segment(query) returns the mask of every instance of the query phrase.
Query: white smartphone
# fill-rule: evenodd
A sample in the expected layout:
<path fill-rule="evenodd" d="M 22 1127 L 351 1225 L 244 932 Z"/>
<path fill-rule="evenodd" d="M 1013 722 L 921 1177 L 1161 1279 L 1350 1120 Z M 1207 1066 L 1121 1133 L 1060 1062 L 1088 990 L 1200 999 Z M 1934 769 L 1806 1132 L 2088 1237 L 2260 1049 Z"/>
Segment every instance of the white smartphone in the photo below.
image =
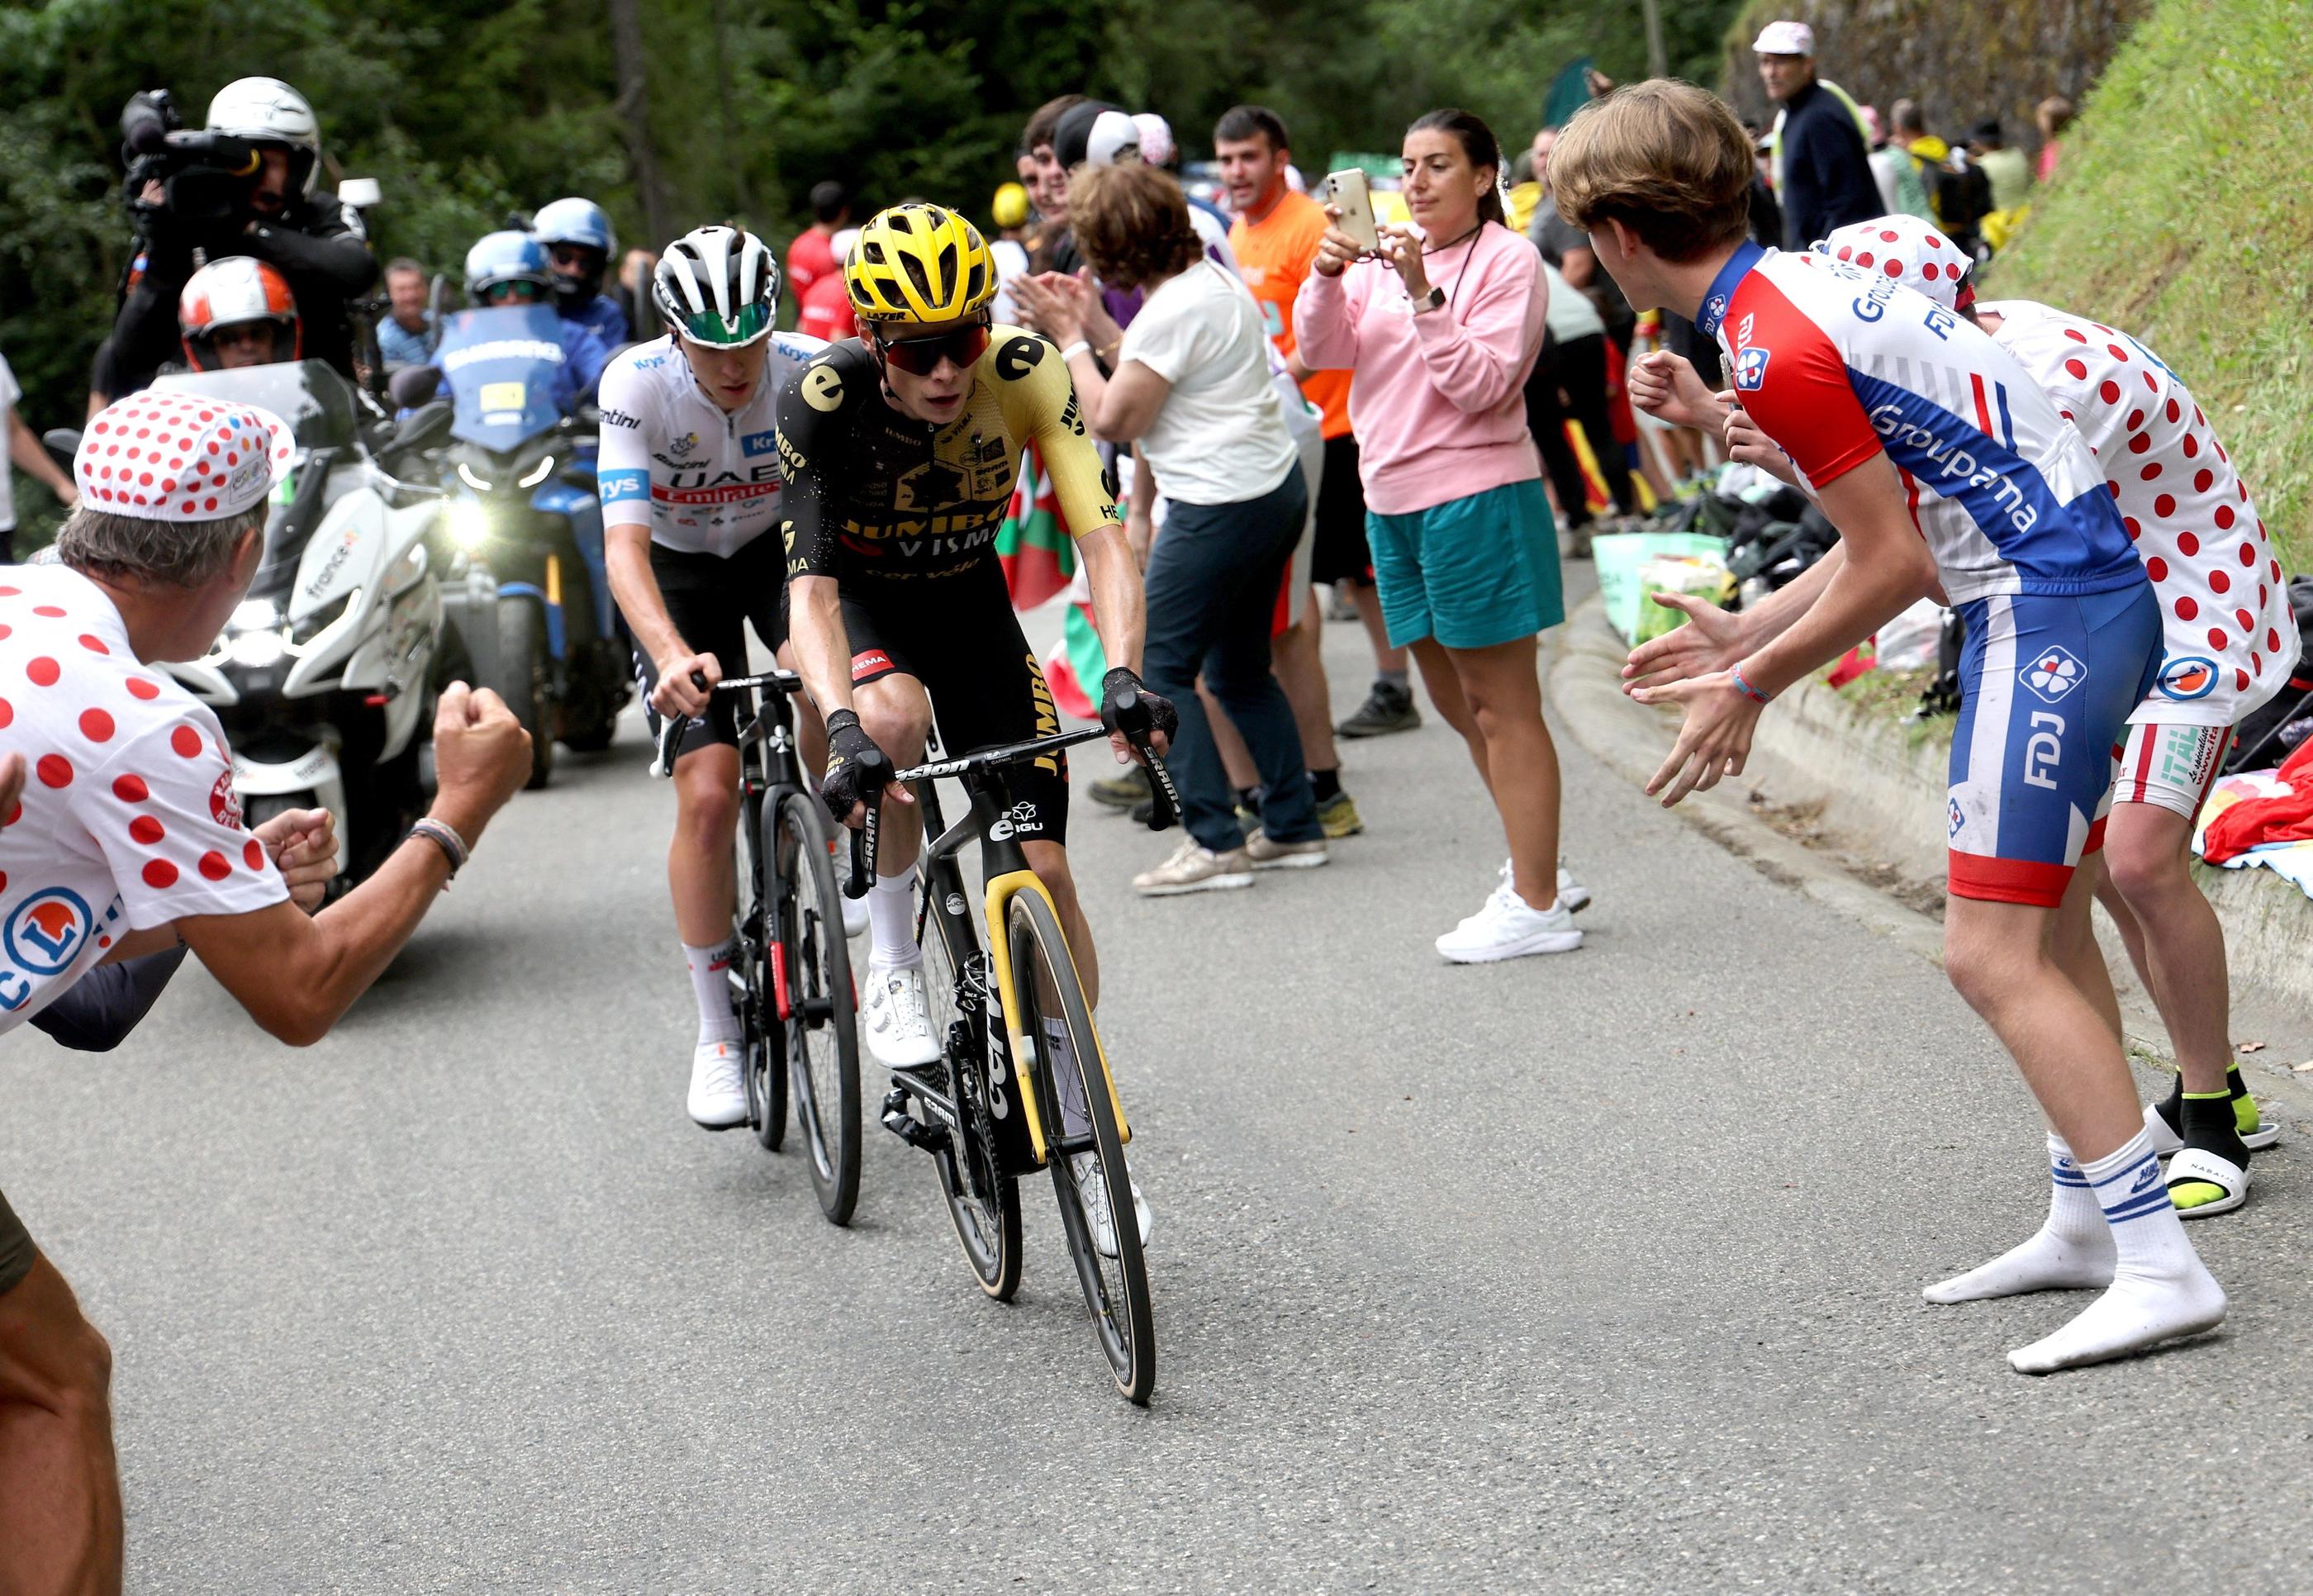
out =
<path fill-rule="evenodd" d="M 1325 192 L 1329 202 L 1341 213 L 1336 225 L 1368 253 L 1378 253 L 1380 246 L 1367 173 L 1361 170 L 1350 169 L 1329 173 L 1325 180 Z"/>

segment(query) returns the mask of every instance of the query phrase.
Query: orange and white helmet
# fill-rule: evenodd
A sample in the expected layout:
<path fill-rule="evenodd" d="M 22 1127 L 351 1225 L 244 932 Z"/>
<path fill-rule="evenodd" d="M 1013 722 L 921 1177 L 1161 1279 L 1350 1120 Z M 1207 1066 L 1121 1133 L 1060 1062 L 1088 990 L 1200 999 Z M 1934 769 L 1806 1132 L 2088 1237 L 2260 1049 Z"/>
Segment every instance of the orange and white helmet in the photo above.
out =
<path fill-rule="evenodd" d="M 207 264 L 190 277 L 180 295 L 179 311 L 180 335 L 186 357 L 196 371 L 213 371 L 225 364 L 216 348 L 216 335 L 224 330 L 259 322 L 270 329 L 270 343 L 258 360 L 236 359 L 235 365 L 261 364 L 296 360 L 302 357 L 302 327 L 294 299 L 285 277 L 272 266 L 250 257 L 230 257 Z"/>

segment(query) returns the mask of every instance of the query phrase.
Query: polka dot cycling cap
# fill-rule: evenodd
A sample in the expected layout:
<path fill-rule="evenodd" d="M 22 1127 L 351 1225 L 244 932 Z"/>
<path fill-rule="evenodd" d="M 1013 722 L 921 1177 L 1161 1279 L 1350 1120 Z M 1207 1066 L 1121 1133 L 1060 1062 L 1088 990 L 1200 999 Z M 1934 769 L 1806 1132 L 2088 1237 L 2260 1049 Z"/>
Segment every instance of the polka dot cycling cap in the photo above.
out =
<path fill-rule="evenodd" d="M 1970 278 L 1974 260 L 1932 225 L 1920 218 L 1900 214 L 1841 227 L 1813 247 L 1816 252 L 1887 277 L 1927 295 L 1948 309 L 1966 309 L 1975 298 Z"/>
<path fill-rule="evenodd" d="M 116 401 L 90 422 L 75 459 L 75 479 L 84 504 L 113 514 L 177 522 L 207 521 L 240 514 L 262 502 L 287 468 L 293 450 L 292 430 L 279 417 L 258 407 L 184 392 L 146 390 Z"/>

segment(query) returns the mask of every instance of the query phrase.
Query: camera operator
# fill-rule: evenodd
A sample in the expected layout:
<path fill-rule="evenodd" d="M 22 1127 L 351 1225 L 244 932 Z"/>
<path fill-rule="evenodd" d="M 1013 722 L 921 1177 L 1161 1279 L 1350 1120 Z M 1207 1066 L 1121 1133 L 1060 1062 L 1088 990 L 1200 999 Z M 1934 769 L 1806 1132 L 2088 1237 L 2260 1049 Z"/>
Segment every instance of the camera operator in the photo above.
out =
<path fill-rule="evenodd" d="M 327 361 L 356 385 L 355 334 L 347 305 L 375 285 L 379 269 L 357 212 L 316 185 L 321 156 L 316 118 L 302 94 L 275 78 L 251 77 L 227 84 L 210 102 L 206 133 L 172 131 L 175 115 L 164 92 L 137 95 L 123 113 L 129 210 L 138 235 L 115 328 L 96 358 L 91 412 L 114 396 L 140 389 L 176 350 L 178 299 L 198 264 L 233 256 L 251 256 L 277 269 L 290 286 L 303 326 L 304 357 Z"/>

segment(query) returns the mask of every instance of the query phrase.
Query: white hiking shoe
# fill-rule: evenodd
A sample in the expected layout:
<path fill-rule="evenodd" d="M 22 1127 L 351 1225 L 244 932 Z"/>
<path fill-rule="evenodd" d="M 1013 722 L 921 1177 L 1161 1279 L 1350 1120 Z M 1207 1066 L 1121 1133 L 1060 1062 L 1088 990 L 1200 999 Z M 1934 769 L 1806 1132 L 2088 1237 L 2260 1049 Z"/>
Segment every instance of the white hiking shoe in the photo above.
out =
<path fill-rule="evenodd" d="M 1095 1152 L 1088 1150 L 1071 1156 L 1071 1169 L 1093 1231 L 1095 1248 L 1103 1257 L 1117 1257 L 1117 1244 L 1107 1186 L 1101 1175 Z M 1152 1234 L 1152 1213 L 1134 1180 L 1130 1185 L 1140 1243 L 1146 1248 Z"/>
<path fill-rule="evenodd" d="M 744 1124 L 749 1112 L 742 1073 L 743 1048 L 736 1040 L 702 1043 L 696 1047 L 687 1106 L 690 1115 L 702 1128 L 722 1131 Z"/>
<path fill-rule="evenodd" d="M 1477 914 L 1467 919 L 1435 941 L 1437 950 L 1447 961 L 1461 964 L 1494 962 L 1537 953 L 1563 952 L 1579 947 L 1583 935 L 1562 898 L 1545 912 L 1534 910 L 1508 886 L 1499 886 Z"/>
<path fill-rule="evenodd" d="M 870 964 L 859 1013 L 860 1032 L 876 1063 L 888 1071 L 931 1064 L 940 1057 L 940 1048 L 931 1031 L 923 974 L 919 965 L 881 968 Z"/>

